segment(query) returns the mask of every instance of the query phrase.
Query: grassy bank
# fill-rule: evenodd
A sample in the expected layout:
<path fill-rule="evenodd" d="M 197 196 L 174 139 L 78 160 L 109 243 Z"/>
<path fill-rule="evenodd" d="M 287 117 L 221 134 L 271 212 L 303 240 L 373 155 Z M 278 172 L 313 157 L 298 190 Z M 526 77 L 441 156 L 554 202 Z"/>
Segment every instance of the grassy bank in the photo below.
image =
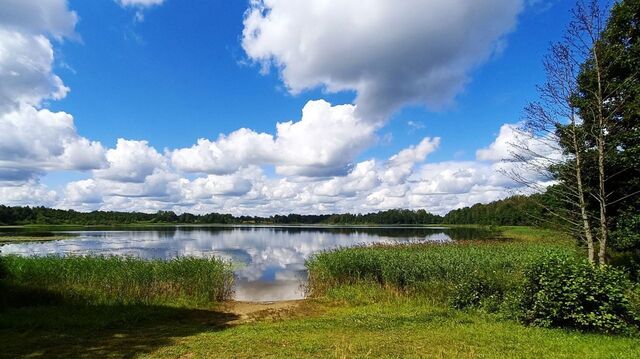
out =
<path fill-rule="evenodd" d="M 490 240 L 486 241 L 466 241 L 455 244 L 445 244 L 365 247 L 346 248 L 317 254 L 306 263 L 309 270 L 309 288 L 312 295 L 321 297 L 329 289 L 337 286 L 366 283 L 372 283 L 413 294 L 423 294 L 437 301 L 446 301 L 451 299 L 458 287 L 473 283 L 489 283 L 505 290 L 519 281 L 524 268 L 530 263 L 542 257 L 560 253 L 574 254 L 575 250 L 571 246 L 516 242 L 508 242 L 501 240 Z"/>
<path fill-rule="evenodd" d="M 60 256 L 35 257 L 3 256 L 0 260 L 0 283 L 6 287 L 5 293 L 8 298 L 7 291 L 41 290 L 64 298 L 90 304 L 192 304 L 209 303 L 228 299 L 231 293 L 232 275 L 230 265 L 219 259 L 180 258 L 167 261 L 137 259 L 128 257 Z"/>
<path fill-rule="evenodd" d="M 188 358 L 319 358 L 433 357 L 444 358 L 529 358 L 552 357 L 575 358 L 637 358 L 640 354 L 640 341 L 635 338 L 579 333 L 572 331 L 527 327 L 494 315 L 473 311 L 461 311 L 385 290 L 378 286 L 353 285 L 332 288 L 323 299 L 308 300 L 284 312 L 263 311 L 245 318 L 222 307 L 208 310 L 150 306 L 93 306 L 80 308 L 61 305 L 29 308 L 17 308 L 0 314 L 0 357 L 95 357 Z"/>

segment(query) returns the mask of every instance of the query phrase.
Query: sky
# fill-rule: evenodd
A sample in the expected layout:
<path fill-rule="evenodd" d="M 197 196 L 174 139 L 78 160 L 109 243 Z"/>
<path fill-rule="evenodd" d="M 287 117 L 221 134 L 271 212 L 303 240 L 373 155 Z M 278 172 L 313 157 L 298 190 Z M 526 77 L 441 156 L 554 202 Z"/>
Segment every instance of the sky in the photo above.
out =
<path fill-rule="evenodd" d="M 560 39 L 568 21 L 571 2 L 556 0 L 496 0 L 474 1 L 426 0 L 315 0 L 185 1 L 171 0 L 0 0 L 0 205 L 38 205 L 79 210 L 214 212 L 250 215 L 305 213 L 369 212 L 394 208 L 424 209 L 439 214 L 477 203 L 485 203 L 528 191 L 504 173 L 519 163 L 506 161 L 526 104 L 537 99 L 535 86 L 545 80 L 541 61 L 550 43 Z"/>

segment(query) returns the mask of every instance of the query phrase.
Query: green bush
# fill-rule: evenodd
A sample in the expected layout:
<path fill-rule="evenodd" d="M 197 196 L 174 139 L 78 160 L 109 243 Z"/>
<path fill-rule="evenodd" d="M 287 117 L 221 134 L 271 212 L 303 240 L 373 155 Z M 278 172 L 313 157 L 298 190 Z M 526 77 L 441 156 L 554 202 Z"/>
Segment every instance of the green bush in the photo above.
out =
<path fill-rule="evenodd" d="M 572 328 L 588 331 L 615 333 L 627 331 L 637 324 L 637 319 L 634 315 L 630 301 L 631 283 L 622 271 L 609 266 L 600 267 L 574 257 L 559 255 L 553 255 L 541 259 L 532 264 L 526 271 L 520 299 L 520 317 L 524 322 L 538 326 Z"/>
<path fill-rule="evenodd" d="M 454 290 L 452 302 L 452 306 L 457 309 L 474 308 L 481 308 L 493 312 L 498 310 L 507 290 L 508 285 L 505 282 L 489 278 L 472 277 L 457 285 Z"/>

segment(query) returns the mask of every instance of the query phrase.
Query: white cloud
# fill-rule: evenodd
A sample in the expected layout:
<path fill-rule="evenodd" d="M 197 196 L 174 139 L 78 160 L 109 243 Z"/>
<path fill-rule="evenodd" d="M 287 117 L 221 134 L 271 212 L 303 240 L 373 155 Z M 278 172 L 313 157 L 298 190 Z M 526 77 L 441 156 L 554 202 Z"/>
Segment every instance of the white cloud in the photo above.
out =
<path fill-rule="evenodd" d="M 288 175 L 322 176 L 346 173 L 350 164 L 361 151 L 373 142 L 375 127 L 360 118 L 356 114 L 356 107 L 352 105 L 346 105 L 332 106 L 325 101 L 309 101 L 303 109 L 302 118 L 299 122 L 278 123 L 275 147 L 277 153 L 276 171 L 281 174 Z"/>
<path fill-rule="evenodd" d="M 64 97 L 69 90 L 58 76 L 52 73 L 53 53 L 52 45 L 48 39 L 41 35 L 32 35 L 4 29 L 0 25 L 0 113 L 16 109 L 22 104 L 37 106 L 45 99 L 59 99 Z"/>
<path fill-rule="evenodd" d="M 26 180 L 41 172 L 57 169 L 78 170 L 86 170 L 101 167 L 104 162 L 104 150 L 100 143 L 90 141 L 78 135 L 74 125 L 72 116 L 63 112 L 52 112 L 48 110 L 37 110 L 30 106 L 23 106 L 18 110 L 0 115 L 0 180 Z"/>
<path fill-rule="evenodd" d="M 268 178 L 258 165 L 248 165 L 228 174 L 213 174 L 192 179 L 181 178 L 173 167 L 169 166 L 170 150 L 163 156 L 143 141 L 131 141 L 119 140 L 116 148 L 107 151 L 108 168 L 94 171 L 94 178 L 70 183 L 66 187 L 63 206 L 72 208 L 144 210 L 171 209 L 179 211 L 190 211 L 205 212 L 209 211 L 230 212 L 237 214 L 268 214 L 288 212 L 313 213 L 331 211 L 349 211 L 379 207 L 366 198 L 374 191 L 390 192 L 394 190 L 387 188 L 382 179 L 384 172 L 396 167 L 409 171 L 437 146 L 438 140 L 426 139 L 419 144 L 406 149 L 384 162 L 378 164 L 374 159 L 357 163 L 346 175 L 336 175 L 329 178 L 289 176 Z M 154 166 L 143 166 L 153 162 Z"/>
<path fill-rule="evenodd" d="M 77 205 L 92 204 L 98 204 L 102 202 L 103 198 L 97 184 L 97 181 L 93 179 L 88 179 L 71 182 L 66 185 L 64 199 L 65 203 L 72 203 Z"/>
<path fill-rule="evenodd" d="M 163 0 L 117 0 L 118 3 L 123 6 L 129 6 L 148 7 L 158 5 L 160 5 L 165 1 Z"/>
<path fill-rule="evenodd" d="M 352 162 L 361 151 L 374 141 L 376 127 L 362 120 L 355 115 L 355 106 L 351 105 L 332 106 L 327 101 L 309 101 L 303 108 L 301 121 L 292 121 L 276 124 L 276 136 L 243 128 L 228 135 L 220 135 L 216 142 L 201 138 L 193 147 L 175 150 L 172 154 L 172 162 L 178 169 L 188 172 L 199 172 L 215 174 L 227 174 L 249 165 L 259 165 L 272 164 L 276 166 L 276 172 L 283 175 L 316 176 L 324 176 L 347 173 Z"/>
<path fill-rule="evenodd" d="M 493 161 L 498 161 L 507 160 L 513 158 L 514 151 L 517 150 L 516 146 L 524 139 L 519 134 L 517 125 L 509 124 L 505 124 L 501 126 L 497 139 L 486 148 L 480 149 L 476 151 L 476 157 L 478 160 Z"/>
<path fill-rule="evenodd" d="M 49 189 L 36 181 L 29 181 L 29 182 L 12 185 L 12 183 L 0 182 L 0 204 L 11 206 L 16 205 L 14 206 L 30 204 L 31 205 L 35 204 L 47 206 L 54 206 L 58 204 L 58 197 L 55 191 Z"/>
<path fill-rule="evenodd" d="M 328 0 L 309 2 L 294 0 L 252 0 L 245 16 L 242 44 L 249 58 L 262 64 L 265 70 L 272 66 L 278 69 L 285 84 L 292 93 L 322 85 L 330 92 L 349 90 L 356 91 L 358 109 L 367 120 L 384 120 L 389 113 L 406 103 L 415 103 L 435 107 L 449 103 L 468 81 L 469 73 L 472 69 L 487 60 L 499 46 L 504 35 L 515 26 L 517 15 L 523 6 L 522 0 L 456 1 L 444 0 L 372 0 L 364 2 L 355 0 Z"/>
<path fill-rule="evenodd" d="M 153 148 L 149 146 L 147 141 L 126 140 L 121 138 L 117 140 L 116 148 L 110 149 L 106 152 L 107 168 L 96 170 L 95 175 L 97 178 L 122 182 L 142 183 L 149 176 L 164 166 L 165 158 Z"/>
<path fill-rule="evenodd" d="M 166 151 L 163 155 L 143 141 L 119 140 L 116 148 L 107 151 L 108 168 L 94 171 L 94 178 L 68 183 L 61 206 L 80 209 L 128 210 L 156 211 L 160 209 L 181 212 L 230 212 L 237 215 L 271 215 L 277 213 L 317 213 L 368 212 L 395 208 L 424 209 L 441 215 L 452 209 L 503 198 L 514 193 L 521 193 L 529 191 L 503 173 L 513 166 L 520 167 L 520 163 L 481 160 L 469 161 L 426 162 L 428 155 L 438 148 L 440 138 L 424 138 L 418 144 L 405 148 L 384 161 L 370 159 L 354 164 L 347 173 L 321 177 L 286 175 L 267 176 L 262 168 L 266 163 L 246 164 L 228 172 L 192 178 L 181 176 L 181 170 L 172 164 L 176 151 Z M 216 140 L 220 158 L 225 158 L 226 149 L 231 147 L 229 154 L 233 155 L 233 147 Z M 272 146 L 278 141 L 268 137 Z"/>
<path fill-rule="evenodd" d="M 7 0 L 0 3 L 0 182 L 18 183 L 27 181 L 24 185 L 32 192 L 36 177 L 50 170 L 86 170 L 100 167 L 104 161 L 104 150 L 100 143 L 91 141 L 78 135 L 71 115 L 64 112 L 53 112 L 39 108 L 45 100 L 64 98 L 69 90 L 58 76 L 53 73 L 54 49 L 47 35 L 61 41 L 65 37 L 75 37 L 74 30 L 77 19 L 75 12 L 68 10 L 66 0 Z"/>
<path fill-rule="evenodd" d="M 68 9 L 66 0 L 4 0 L 0 2 L 0 26 L 13 31 L 29 34 L 49 34 L 59 39 L 65 37 L 74 36 L 74 29 L 79 17 L 75 12 Z"/>
<path fill-rule="evenodd" d="M 217 140 L 199 139 L 194 146 L 173 151 L 171 156 L 173 164 L 179 169 L 186 172 L 199 172 L 217 174 L 224 174 L 233 173 L 243 166 L 256 163 L 270 162 L 274 151 L 273 136 L 263 133 L 257 133 L 251 129 L 242 128 L 227 135 L 220 135 Z"/>
<path fill-rule="evenodd" d="M 184 180 L 181 184 L 185 198 L 194 201 L 210 199 L 219 196 L 243 196 L 247 194 L 252 190 L 254 183 L 258 184 L 263 177 L 262 172 L 258 167 L 252 167 L 244 169 L 232 174 L 224 175 L 210 175 L 198 178 L 192 181 Z"/>
<path fill-rule="evenodd" d="M 398 184 L 405 181 L 408 176 L 412 173 L 415 164 L 424 161 L 427 155 L 435 150 L 439 146 L 440 138 L 425 138 L 416 146 L 411 146 L 401 151 L 389 159 L 387 164 L 387 168 L 383 174 L 382 177 L 384 181 L 390 184 Z"/>
<path fill-rule="evenodd" d="M 339 196 L 344 197 L 351 197 L 355 196 L 359 193 L 373 189 L 381 183 L 377 171 L 375 159 L 358 163 L 348 175 L 343 177 L 335 177 L 327 181 L 322 182 L 313 188 L 313 193 L 320 196 L 324 196 L 335 197 Z"/>

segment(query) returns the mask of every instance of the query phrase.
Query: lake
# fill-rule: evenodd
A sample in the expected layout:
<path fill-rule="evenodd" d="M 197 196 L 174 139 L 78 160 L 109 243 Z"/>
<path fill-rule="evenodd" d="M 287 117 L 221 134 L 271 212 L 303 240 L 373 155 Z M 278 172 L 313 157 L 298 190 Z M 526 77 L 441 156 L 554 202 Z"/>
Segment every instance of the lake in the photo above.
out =
<path fill-rule="evenodd" d="M 8 243 L 0 246 L 0 253 L 30 256 L 54 255 L 125 255 L 151 259 L 167 259 L 183 256 L 204 257 L 217 256 L 229 260 L 234 264 L 235 282 L 235 299 L 242 301 L 270 301 L 300 299 L 305 295 L 304 287 L 307 275 L 304 261 L 311 255 L 320 251 L 359 245 L 412 243 L 417 242 L 447 242 L 456 240 L 481 239 L 491 235 L 488 231 L 466 228 L 424 227 L 372 227 L 224 226 L 178 226 L 170 227 L 112 230 L 55 231 L 39 235 L 72 235 L 69 239 L 49 241 Z M 20 229 L 5 229 L 3 235 L 13 235 L 24 236 L 30 233 Z"/>

